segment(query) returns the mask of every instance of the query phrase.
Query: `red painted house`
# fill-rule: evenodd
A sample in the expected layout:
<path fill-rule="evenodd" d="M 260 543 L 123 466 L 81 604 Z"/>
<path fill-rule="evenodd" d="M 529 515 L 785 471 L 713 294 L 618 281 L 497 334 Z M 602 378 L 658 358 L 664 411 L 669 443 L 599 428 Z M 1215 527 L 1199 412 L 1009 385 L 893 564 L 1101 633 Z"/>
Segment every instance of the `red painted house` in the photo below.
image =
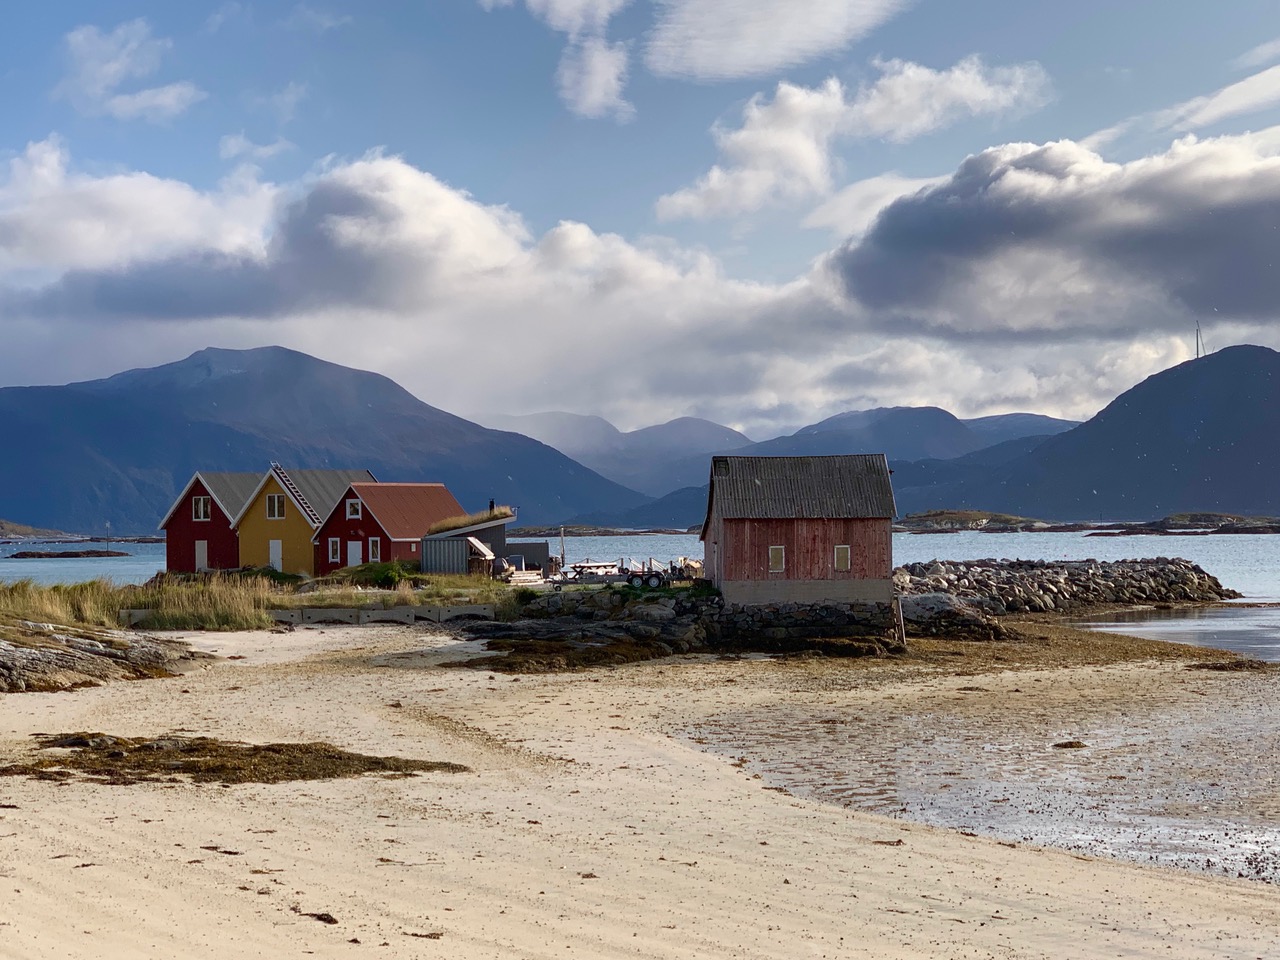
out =
<path fill-rule="evenodd" d="M 351 483 L 317 531 L 314 539 L 316 576 L 324 576 L 340 568 L 364 563 L 408 560 L 416 564 L 420 562 L 420 542 L 434 524 L 467 514 L 443 483 Z"/>
<path fill-rule="evenodd" d="M 701 535 L 705 548 L 705 573 L 730 604 L 850 602 L 890 602 L 892 598 L 892 521 L 896 514 L 887 461 L 883 454 L 815 457 L 713 457 L 707 515 Z"/>
<path fill-rule="evenodd" d="M 232 521 L 240 512 L 262 479 L 262 473 L 196 472 L 161 522 L 160 528 L 165 531 L 167 570 L 177 572 L 237 569 L 240 565 L 238 536 L 232 528 Z"/>

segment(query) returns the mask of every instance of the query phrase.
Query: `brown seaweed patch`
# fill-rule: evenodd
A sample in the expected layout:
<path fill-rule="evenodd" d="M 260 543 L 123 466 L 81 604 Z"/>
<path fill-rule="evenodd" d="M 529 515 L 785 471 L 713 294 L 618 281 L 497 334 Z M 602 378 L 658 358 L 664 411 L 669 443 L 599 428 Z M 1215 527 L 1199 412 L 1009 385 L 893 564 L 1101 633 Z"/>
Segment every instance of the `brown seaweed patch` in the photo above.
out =
<path fill-rule="evenodd" d="M 1239 659 L 1237 660 L 1204 662 L 1189 664 L 1188 669 L 1230 672 L 1251 671 L 1266 671 L 1272 666 L 1265 661 L 1254 659 Z"/>
<path fill-rule="evenodd" d="M 468 767 L 448 762 L 365 755 L 347 751 L 324 742 L 252 744 L 211 738 L 168 735 L 156 738 L 126 738 L 106 734 L 81 732 L 72 734 L 36 735 L 39 750 L 60 752 L 42 755 L 25 762 L 0 767 L 0 776 L 28 776 L 36 779 L 65 780 L 77 774 L 92 781 L 120 786 L 145 782 L 174 782 L 184 777 L 195 783 L 277 783 L 352 777 L 370 773 L 407 777 L 429 772 L 468 772 Z"/>

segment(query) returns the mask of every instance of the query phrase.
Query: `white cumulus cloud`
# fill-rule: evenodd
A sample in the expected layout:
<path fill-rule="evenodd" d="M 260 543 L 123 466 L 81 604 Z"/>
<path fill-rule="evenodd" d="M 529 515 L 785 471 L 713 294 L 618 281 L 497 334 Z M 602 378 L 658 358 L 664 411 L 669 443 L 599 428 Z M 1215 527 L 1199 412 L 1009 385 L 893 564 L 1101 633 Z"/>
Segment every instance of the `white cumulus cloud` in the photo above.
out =
<path fill-rule="evenodd" d="M 1206 95 L 1189 100 L 1156 114 L 1156 122 L 1159 127 L 1181 131 L 1196 130 L 1233 117 L 1255 113 L 1280 104 L 1280 66 L 1274 66 Z"/>
<path fill-rule="evenodd" d="M 693 185 L 660 198 L 655 209 L 660 219 L 725 217 L 753 211 L 773 203 L 796 200 L 828 193 L 832 187 L 833 141 L 839 138 L 875 138 L 903 143 L 967 117 L 1002 114 L 1034 108 L 1045 101 L 1050 81 L 1039 64 L 1028 63 L 1005 67 L 989 67 L 974 55 L 943 71 L 899 60 L 873 62 L 881 76 L 849 97 L 840 81 L 832 77 L 816 89 L 780 82 L 771 101 L 758 94 L 744 108 L 742 124 L 734 130 L 718 126 L 712 131 L 724 162 L 714 166 Z"/>
<path fill-rule="evenodd" d="M 912 192 L 906 179 L 863 186 L 870 207 L 902 189 L 856 237 L 787 283 L 760 283 L 728 277 L 715 256 L 668 241 L 638 241 L 569 221 L 536 233 L 516 210 L 478 198 L 398 158 L 379 154 L 327 164 L 301 181 L 263 185 L 248 166 L 208 191 L 138 171 L 103 176 L 78 172 L 56 140 L 32 144 L 0 174 L 0 382 L 56 382 L 174 359 L 201 347 L 278 343 L 392 376 L 430 403 L 472 417 L 527 408 L 529 399 L 636 427 L 684 415 L 703 416 L 763 433 L 858 407 L 934 403 L 968 416 L 1022 409 L 1061 415 L 1087 415 L 1141 378 L 1189 355 L 1195 318 L 1217 346 L 1239 338 L 1279 344 L 1280 276 L 1272 267 L 1280 258 L 1280 130 L 1213 140 L 1185 139 L 1151 156 L 1116 165 L 1075 143 L 1003 144 L 966 159 L 946 180 Z M 475 357 L 484 359 L 485 390 L 476 390 Z M 561 377 L 567 344 L 572 345 L 572 377 Z"/>
<path fill-rule="evenodd" d="M 623 96 L 629 73 L 629 51 L 627 43 L 607 41 L 606 36 L 610 19 L 629 4 L 630 0 L 523 0 L 529 12 L 555 31 L 566 35 L 566 42 L 556 74 L 556 86 L 561 99 L 571 112 L 590 119 L 611 118 L 623 123 L 634 116 L 634 108 Z M 487 10 L 515 5 L 516 0 L 477 0 Z"/>
<path fill-rule="evenodd" d="M 1238 57 L 1232 62 L 1232 66 L 1238 69 L 1255 69 L 1280 59 L 1280 37 L 1256 46 Z"/>
<path fill-rule="evenodd" d="M 54 90 L 55 95 L 67 100 L 80 112 L 95 115 L 107 115 L 126 120 L 139 119 L 161 121 L 174 118 L 207 96 L 195 84 L 185 81 L 130 91 L 119 89 L 124 85 L 150 76 L 159 70 L 164 56 L 173 47 L 170 40 L 153 36 L 147 20 L 140 18 L 119 25 L 108 34 L 91 25 L 77 27 L 64 37 L 70 64 L 69 73 Z"/>
<path fill-rule="evenodd" d="M 838 52 L 908 7 L 908 0 L 676 0 L 656 0 L 660 12 L 646 49 L 645 62 L 656 75 L 718 80 L 760 76 Z"/>
<path fill-rule="evenodd" d="M 864 234 L 882 211 L 898 198 L 911 196 L 923 190 L 946 182 L 947 177 L 913 178 L 890 172 L 855 182 L 843 187 L 808 214 L 802 222 L 805 228 L 825 228 L 841 239 Z"/>
<path fill-rule="evenodd" d="M 247 158 L 251 160 L 265 160 L 293 148 L 294 144 L 280 136 L 271 144 L 256 144 L 242 133 L 225 135 L 219 141 L 219 156 L 223 159 Z"/>
<path fill-rule="evenodd" d="M 243 177 L 232 177 L 215 192 L 202 192 L 181 181 L 161 178 L 142 172 L 94 176 L 73 171 L 68 151 L 58 138 L 28 144 L 0 175 L 0 285 L 11 272 L 40 276 L 76 269 L 110 269 L 194 250 L 239 253 L 261 249 L 274 203 L 276 189 Z"/>

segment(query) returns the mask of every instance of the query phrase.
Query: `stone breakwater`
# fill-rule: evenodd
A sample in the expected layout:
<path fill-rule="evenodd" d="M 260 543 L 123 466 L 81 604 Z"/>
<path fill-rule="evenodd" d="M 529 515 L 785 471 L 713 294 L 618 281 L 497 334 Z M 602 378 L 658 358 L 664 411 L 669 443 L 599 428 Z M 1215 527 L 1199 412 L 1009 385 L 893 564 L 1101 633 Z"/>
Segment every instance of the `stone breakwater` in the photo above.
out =
<path fill-rule="evenodd" d="M 994 616 L 1030 612 L 1074 612 L 1101 605 L 1143 605 L 1208 603 L 1237 598 L 1243 595 L 1222 585 L 1218 579 L 1184 558 L 1160 558 L 1109 562 L 1091 561 L 1016 561 L 991 559 L 907 564 L 894 570 L 894 587 L 903 598 L 943 593 Z"/>

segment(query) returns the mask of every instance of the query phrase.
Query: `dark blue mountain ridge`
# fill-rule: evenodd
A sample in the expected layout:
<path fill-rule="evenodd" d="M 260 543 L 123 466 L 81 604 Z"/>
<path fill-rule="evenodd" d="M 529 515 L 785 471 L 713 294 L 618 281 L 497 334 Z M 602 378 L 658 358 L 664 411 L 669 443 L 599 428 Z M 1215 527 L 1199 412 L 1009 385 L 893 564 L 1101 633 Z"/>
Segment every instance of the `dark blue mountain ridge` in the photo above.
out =
<path fill-rule="evenodd" d="M 279 346 L 245 350 L 205 349 L 172 364 L 129 371 L 101 380 L 62 386 L 0 388 L 0 448 L 11 453 L 0 460 L 0 515 L 37 526 L 100 533 L 109 520 L 114 534 L 149 534 L 194 470 L 264 470 L 272 459 L 296 468 L 368 468 L 382 480 L 428 480 L 445 482 L 468 510 L 484 507 L 490 498 L 519 507 L 521 522 L 548 523 L 591 510 L 628 510 L 650 499 L 602 477 L 542 443 L 515 433 L 491 430 L 424 403 L 386 377 L 333 364 Z"/>

